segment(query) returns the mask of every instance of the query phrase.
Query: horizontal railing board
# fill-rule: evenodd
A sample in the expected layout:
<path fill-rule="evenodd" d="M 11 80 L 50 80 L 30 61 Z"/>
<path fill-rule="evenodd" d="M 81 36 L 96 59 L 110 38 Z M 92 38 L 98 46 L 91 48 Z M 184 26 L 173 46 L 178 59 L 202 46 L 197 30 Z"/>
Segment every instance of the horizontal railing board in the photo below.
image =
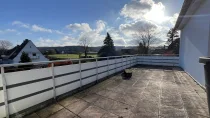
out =
<path fill-rule="evenodd" d="M 8 84 L 7 89 L 15 88 L 16 87 L 23 86 L 29 84 L 35 83 L 48 80 L 52 79 L 51 75 L 50 77 L 43 78 L 30 81 L 20 83 L 9 85 Z"/>
<path fill-rule="evenodd" d="M 60 95 L 68 92 L 78 88 L 80 87 L 80 81 L 77 81 L 76 80 L 72 81 L 70 84 L 70 82 L 62 85 L 63 86 L 56 86 L 56 91 L 55 89 L 56 93 L 56 96 L 59 96 Z"/>
<path fill-rule="evenodd" d="M 4 105 L 6 104 L 4 102 L 0 102 L 0 107 Z"/>
<path fill-rule="evenodd" d="M 30 81 L 20 83 L 16 84 L 10 85 L 7 86 L 8 89 L 16 87 L 25 85 L 34 83 L 44 81 L 49 79 L 53 79 L 52 78 L 50 75 L 49 77 L 38 79 Z M 60 75 L 56 75 L 55 78 L 57 78 L 70 75 L 77 73 L 79 73 L 79 71 L 74 71 L 76 72 L 65 73 Z M 94 69 L 96 69 L 96 67 L 94 68 L 83 70 L 82 71 L 82 72 Z M 114 68 L 114 66 L 110 65 L 111 66 Z M 100 67 L 105 67 L 103 66 L 102 66 Z"/>
<path fill-rule="evenodd" d="M 53 98 L 52 90 L 48 90 L 50 91 L 46 91 L 39 94 L 33 95 L 35 96 L 28 97 L 24 99 L 19 100 L 15 102 L 10 103 L 12 102 L 10 102 L 9 107 L 10 114 L 13 114 L 23 110 L 32 106 L 36 106 L 35 105 L 50 99 Z"/>
<path fill-rule="evenodd" d="M 67 74 L 73 72 L 78 72 L 79 70 L 79 64 L 74 64 L 70 65 L 62 66 L 54 67 L 54 74 L 55 76 L 60 75 Z"/>
<path fill-rule="evenodd" d="M 3 102 L 4 102 L 4 91 L 0 91 L 0 103 Z M 1 105 L 0 104 L 0 106 L 1 106 Z"/>
<path fill-rule="evenodd" d="M 165 61 L 167 62 L 154 61 L 138 61 L 141 63 L 167 63 L 176 64 L 180 64 L 177 62 L 169 62 Z"/>
<path fill-rule="evenodd" d="M 57 78 L 55 78 L 55 84 L 56 86 L 67 83 L 68 82 L 74 81 L 75 80 L 79 80 L 80 78 L 80 73 L 79 72 L 74 74 L 73 74 L 61 77 Z"/>
<path fill-rule="evenodd" d="M 102 66 L 107 65 L 107 62 L 109 61 L 105 60 L 103 61 L 98 61 L 98 66 Z"/>
<path fill-rule="evenodd" d="M 34 83 L 21 86 L 9 89 L 8 89 L 7 93 L 8 91 L 8 99 L 9 101 L 14 99 L 19 98 L 23 96 L 26 96 L 32 93 L 36 93 L 36 92 L 44 90 L 52 87 L 53 86 L 52 84 L 52 80 L 45 80 L 45 81 Z"/>
<path fill-rule="evenodd" d="M 0 105 L 0 116 L 1 118 L 6 117 L 6 111 L 5 111 L 5 106 L 4 105 L 2 106 Z M 1 104 L 1 103 L 0 103 Z"/>
<path fill-rule="evenodd" d="M 55 88 L 59 88 L 63 86 L 67 85 L 80 81 L 80 79 L 78 79 L 68 82 L 55 86 Z"/>
<path fill-rule="evenodd" d="M 47 78 L 51 76 L 52 75 L 51 73 L 51 69 L 49 68 L 42 68 L 40 69 L 35 69 L 23 71 L 14 72 L 10 73 L 5 73 L 6 83 L 7 81 L 7 86 L 10 85 L 19 84 L 20 82 L 20 84 L 24 82 L 35 81 L 38 79 L 43 78 Z"/>
<path fill-rule="evenodd" d="M 98 68 L 98 73 L 102 72 L 107 71 L 107 67 L 102 67 Z"/>
<path fill-rule="evenodd" d="M 90 62 L 86 63 L 82 63 L 81 65 L 81 69 L 84 70 L 92 68 L 96 68 L 96 62 Z"/>
<path fill-rule="evenodd" d="M 96 74 L 92 75 L 91 75 L 85 78 L 82 78 L 82 84 L 83 86 L 92 82 L 96 81 Z"/>
<path fill-rule="evenodd" d="M 108 64 L 114 64 L 115 62 L 115 60 L 110 60 L 109 59 Z"/>
<path fill-rule="evenodd" d="M 158 62 L 146 61 L 141 61 L 138 63 L 152 63 L 150 64 L 155 63 L 167 63 L 176 64 L 180 64 L 176 62 Z"/>
<path fill-rule="evenodd" d="M 26 95 L 13 99 L 12 99 L 8 101 L 9 104 L 12 103 L 25 99 L 31 97 L 45 92 L 50 91 L 54 88 L 51 87 L 40 91 L 39 91 Z"/>

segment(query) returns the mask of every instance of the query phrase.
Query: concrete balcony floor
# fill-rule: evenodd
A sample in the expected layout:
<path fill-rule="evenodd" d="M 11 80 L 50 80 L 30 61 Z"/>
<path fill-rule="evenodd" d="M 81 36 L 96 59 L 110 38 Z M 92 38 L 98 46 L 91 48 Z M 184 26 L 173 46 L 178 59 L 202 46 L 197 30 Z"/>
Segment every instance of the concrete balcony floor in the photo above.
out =
<path fill-rule="evenodd" d="M 201 87 L 195 83 L 191 77 L 184 72 L 177 68 L 173 68 L 169 69 L 157 67 L 156 68 L 148 67 L 132 67 L 133 75 L 132 80 L 122 80 L 120 74 L 112 77 L 88 89 L 56 103 L 46 108 L 36 112 L 26 117 L 33 118 L 42 118 L 46 117 L 53 118 L 119 118 L 208 118 L 208 109 L 205 91 Z"/>

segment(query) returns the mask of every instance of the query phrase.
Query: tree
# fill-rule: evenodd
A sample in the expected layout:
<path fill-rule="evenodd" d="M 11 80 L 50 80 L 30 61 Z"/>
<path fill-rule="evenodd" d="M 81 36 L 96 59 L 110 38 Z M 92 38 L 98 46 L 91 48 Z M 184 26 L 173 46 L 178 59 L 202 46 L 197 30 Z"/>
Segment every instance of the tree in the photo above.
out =
<path fill-rule="evenodd" d="M 167 34 L 168 40 L 168 42 L 169 44 L 174 42 L 175 39 L 179 37 L 178 31 L 173 29 L 172 27 Z"/>
<path fill-rule="evenodd" d="M 87 58 L 87 54 L 89 49 L 90 43 L 91 45 L 92 40 L 86 37 L 82 37 L 84 38 L 81 38 L 79 42 L 80 44 L 83 48 L 85 56 L 85 58 Z"/>
<path fill-rule="evenodd" d="M 107 35 L 103 42 L 104 44 L 99 51 L 98 54 L 99 57 L 116 56 L 116 51 L 115 50 L 114 43 L 109 33 L 107 33 Z"/>
<path fill-rule="evenodd" d="M 20 58 L 20 63 L 24 63 L 31 62 L 31 58 L 29 57 L 27 53 L 23 52 L 22 53 L 22 54 Z"/>
<path fill-rule="evenodd" d="M 150 46 L 158 41 L 157 34 L 157 33 L 154 28 L 148 27 L 143 27 L 139 29 L 134 35 L 135 42 L 138 44 L 138 49 L 140 54 L 148 54 L 149 52 Z"/>
<path fill-rule="evenodd" d="M 2 54 L 2 55 L 6 53 L 6 51 L 12 47 L 12 43 L 6 40 L 0 40 L 0 54 Z"/>
<path fill-rule="evenodd" d="M 167 43 L 169 44 L 168 49 L 169 50 L 173 51 L 173 53 L 178 54 L 179 54 L 179 50 L 180 40 L 179 35 L 177 30 L 174 30 L 172 27 L 172 30 L 171 28 L 167 34 L 168 39 Z"/>
<path fill-rule="evenodd" d="M 180 38 L 178 38 L 174 40 L 173 43 L 172 43 L 168 46 L 168 50 L 172 50 L 174 54 L 179 54 L 180 40 Z"/>

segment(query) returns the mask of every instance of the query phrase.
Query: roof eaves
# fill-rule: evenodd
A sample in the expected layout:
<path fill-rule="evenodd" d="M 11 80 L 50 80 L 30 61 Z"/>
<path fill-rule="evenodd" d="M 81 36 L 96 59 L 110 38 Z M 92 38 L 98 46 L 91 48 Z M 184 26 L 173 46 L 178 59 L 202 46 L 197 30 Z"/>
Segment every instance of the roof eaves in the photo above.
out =
<path fill-rule="evenodd" d="M 185 0 L 182 7 L 179 15 L 175 25 L 174 29 L 179 29 L 179 25 L 180 25 L 183 19 L 183 18 L 187 12 L 191 4 L 194 0 Z"/>
<path fill-rule="evenodd" d="M 206 1 L 204 0 L 185 0 L 183 4 L 182 8 L 176 23 L 174 29 L 179 30 L 183 29 L 185 25 L 186 25 L 193 15 L 197 10 L 200 6 L 203 1 Z"/>

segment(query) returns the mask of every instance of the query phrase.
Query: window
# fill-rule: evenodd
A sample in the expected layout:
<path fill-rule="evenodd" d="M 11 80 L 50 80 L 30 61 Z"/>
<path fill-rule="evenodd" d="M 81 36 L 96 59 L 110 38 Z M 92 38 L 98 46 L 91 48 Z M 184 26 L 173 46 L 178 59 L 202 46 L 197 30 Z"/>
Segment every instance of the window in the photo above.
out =
<path fill-rule="evenodd" d="M 32 53 L 33 56 L 36 56 L 36 53 Z"/>

